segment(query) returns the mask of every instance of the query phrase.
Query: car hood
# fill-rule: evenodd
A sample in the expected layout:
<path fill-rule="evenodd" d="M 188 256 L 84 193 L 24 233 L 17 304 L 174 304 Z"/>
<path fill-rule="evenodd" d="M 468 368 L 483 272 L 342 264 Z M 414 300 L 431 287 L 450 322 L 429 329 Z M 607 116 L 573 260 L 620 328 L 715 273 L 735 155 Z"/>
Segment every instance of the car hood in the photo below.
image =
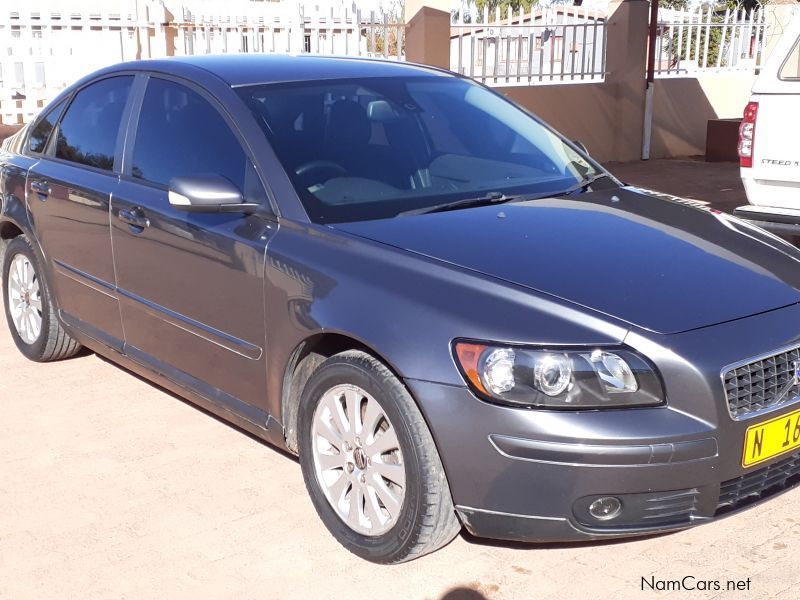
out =
<path fill-rule="evenodd" d="M 442 261 L 575 303 L 657 333 L 675 333 L 729 321 L 800 302 L 800 251 L 743 221 L 677 198 L 656 197 L 631 188 L 587 192 L 575 198 L 549 198 L 390 219 L 335 224 L 332 228 Z"/>

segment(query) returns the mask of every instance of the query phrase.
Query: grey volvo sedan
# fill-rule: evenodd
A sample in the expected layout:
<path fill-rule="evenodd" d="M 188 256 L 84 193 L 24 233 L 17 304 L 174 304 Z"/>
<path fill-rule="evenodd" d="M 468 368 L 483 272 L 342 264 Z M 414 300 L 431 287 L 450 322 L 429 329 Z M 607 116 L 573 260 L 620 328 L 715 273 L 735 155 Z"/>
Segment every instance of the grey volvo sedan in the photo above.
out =
<path fill-rule="evenodd" d="M 6 317 L 19 351 L 36 362 L 67 358 L 86 346 L 299 457 L 310 495 L 322 521 L 346 549 L 381 564 L 409 560 L 446 545 L 463 527 L 475 536 L 528 541 L 588 540 L 678 529 L 708 521 L 780 492 L 800 480 L 800 252 L 778 238 L 734 217 L 625 186 L 540 120 L 484 87 L 446 71 L 379 61 L 250 55 L 135 62 L 104 69 L 69 87 L 0 151 L 2 281 Z"/>

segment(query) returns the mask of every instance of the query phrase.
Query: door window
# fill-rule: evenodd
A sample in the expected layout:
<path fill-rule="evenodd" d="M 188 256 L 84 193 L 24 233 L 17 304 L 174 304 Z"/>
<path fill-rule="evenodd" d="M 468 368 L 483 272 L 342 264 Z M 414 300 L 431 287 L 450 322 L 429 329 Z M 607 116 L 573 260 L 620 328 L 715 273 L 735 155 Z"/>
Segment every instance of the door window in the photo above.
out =
<path fill-rule="evenodd" d="M 123 112 L 127 100 L 133 77 L 129 76 L 122 76 L 105 79 L 90 85 L 78 92 L 65 114 L 58 128 L 56 148 L 56 157 L 65 160 L 109 171 L 113 169 L 115 150 Z"/>
<path fill-rule="evenodd" d="M 28 143 L 28 148 L 31 153 L 44 153 L 46 150 L 47 143 L 51 133 L 66 104 L 66 99 L 52 109 L 37 122 L 30 135 Z"/>
<path fill-rule="evenodd" d="M 241 144 L 219 112 L 203 97 L 186 86 L 158 78 L 151 78 L 148 83 L 142 107 L 134 145 L 132 171 L 133 177 L 166 186 L 172 178 L 216 174 L 224 176 L 242 191 L 247 192 L 245 180 L 248 169 L 248 161 Z"/>
<path fill-rule="evenodd" d="M 798 39 L 781 68 L 780 73 L 780 79 L 785 80 L 789 80 L 800 79 L 800 39 Z"/>

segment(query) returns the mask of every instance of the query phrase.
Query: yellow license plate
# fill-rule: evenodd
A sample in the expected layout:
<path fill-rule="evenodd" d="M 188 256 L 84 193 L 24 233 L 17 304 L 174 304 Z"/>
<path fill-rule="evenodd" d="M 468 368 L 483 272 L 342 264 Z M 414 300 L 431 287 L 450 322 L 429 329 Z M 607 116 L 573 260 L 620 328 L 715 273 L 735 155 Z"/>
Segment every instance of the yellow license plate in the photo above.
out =
<path fill-rule="evenodd" d="M 800 447 L 800 410 L 798 410 L 749 427 L 746 432 L 743 452 L 742 467 L 749 467 Z"/>

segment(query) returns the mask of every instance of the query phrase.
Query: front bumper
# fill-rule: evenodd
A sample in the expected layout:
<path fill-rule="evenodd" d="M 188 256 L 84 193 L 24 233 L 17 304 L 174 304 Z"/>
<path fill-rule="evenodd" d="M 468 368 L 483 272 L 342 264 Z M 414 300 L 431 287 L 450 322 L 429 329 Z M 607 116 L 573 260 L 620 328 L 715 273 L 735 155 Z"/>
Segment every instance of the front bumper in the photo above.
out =
<path fill-rule="evenodd" d="M 718 444 L 712 429 L 695 419 L 668 409 L 639 409 L 577 413 L 533 411 L 491 405 L 476 398 L 468 389 L 417 381 L 407 381 L 415 397 L 425 399 L 423 405 L 443 461 L 457 509 L 467 530 L 475 536 L 537 542 L 570 541 L 643 533 L 684 527 L 714 517 L 721 480 L 718 475 Z M 608 494 L 622 499 L 624 508 L 619 521 L 590 523 L 579 510 L 591 498 Z M 676 492 L 692 491 L 683 499 L 669 500 Z M 663 510 L 648 511 L 649 505 Z M 556 430 L 568 435 L 553 436 Z"/>
<path fill-rule="evenodd" d="M 789 488 L 800 480 L 800 449 L 745 469 L 742 465 L 743 443 L 749 426 L 799 409 L 800 396 L 753 418 L 735 419 L 729 414 L 720 375 L 728 365 L 784 347 L 800 345 L 800 304 L 748 318 L 672 336 L 630 333 L 626 343 L 652 358 L 663 375 L 667 393 L 667 407 L 590 411 L 529 410 L 496 405 L 478 399 L 467 388 L 409 379 L 406 383 L 419 402 L 440 452 L 454 501 L 465 528 L 475 536 L 534 542 L 563 542 L 640 535 L 689 527 L 726 515 Z M 605 495 L 621 499 L 623 508 L 617 518 L 606 520 L 591 517 L 587 509 L 591 501 Z"/>
<path fill-rule="evenodd" d="M 667 409 L 637 409 L 584 413 L 544 413 L 489 405 L 475 398 L 467 389 L 418 381 L 407 381 L 415 397 L 425 399 L 426 416 L 440 450 L 457 510 L 466 529 L 474 536 L 530 542 L 564 542 L 640 535 L 686 528 L 730 513 L 780 492 L 800 481 L 800 452 L 782 456 L 764 465 L 745 470 L 739 464 L 745 427 L 753 423 L 730 422 L 731 427 L 741 431 L 741 435 L 724 435 L 692 418 Z M 624 510 L 612 521 L 593 519 L 586 509 L 593 499 L 609 495 L 621 499 Z M 555 430 L 571 430 L 574 442 L 541 441 Z M 607 439 L 606 443 L 583 443 L 589 436 Z M 721 449 L 719 437 L 739 440 Z M 775 414 L 798 409 L 794 403 Z M 652 444 L 633 441 L 650 437 Z M 614 443 L 607 442 L 611 434 L 619 439 Z M 501 429 L 512 434 L 490 433 Z"/>

